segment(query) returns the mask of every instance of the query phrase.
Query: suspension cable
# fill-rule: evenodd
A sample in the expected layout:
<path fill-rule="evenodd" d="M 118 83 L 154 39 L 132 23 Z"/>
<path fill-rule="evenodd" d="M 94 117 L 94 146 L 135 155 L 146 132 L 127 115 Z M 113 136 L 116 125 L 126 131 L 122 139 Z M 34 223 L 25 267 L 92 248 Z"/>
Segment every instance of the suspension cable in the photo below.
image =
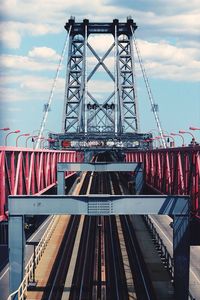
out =
<path fill-rule="evenodd" d="M 117 31 L 117 26 L 115 23 L 115 34 L 114 38 L 115 42 L 114 55 L 114 75 L 115 79 L 114 86 L 114 102 L 115 106 L 114 115 L 114 130 L 116 135 L 117 135 L 118 125 L 118 105 L 119 107 L 118 100 L 118 95 L 117 97 L 118 89 L 118 77 L 117 64 L 118 48 Z"/>
<path fill-rule="evenodd" d="M 87 77 L 88 69 L 87 58 L 87 54 L 88 32 L 88 26 L 89 25 L 85 24 L 85 30 L 84 47 L 84 56 L 85 70 L 84 87 L 85 92 L 84 97 L 84 130 L 87 135 L 88 127 L 88 119 L 87 121 L 88 115 L 87 107 L 88 101 L 88 84 Z"/>
<path fill-rule="evenodd" d="M 155 103 L 154 99 L 150 86 L 148 78 L 146 72 L 141 56 L 140 51 L 137 44 L 133 28 L 131 25 L 131 29 L 134 43 L 138 58 L 139 63 L 142 73 L 143 77 L 146 87 L 151 106 L 154 116 L 159 133 L 161 138 L 162 144 L 163 147 L 166 148 L 166 142 L 163 134 L 163 130 L 161 124 L 158 114 L 155 108 Z"/>
<path fill-rule="evenodd" d="M 37 141 L 35 149 L 38 149 L 39 147 L 41 137 L 42 139 L 43 132 L 45 128 L 46 123 L 49 111 L 52 101 L 54 94 L 54 92 L 57 82 L 61 68 L 62 64 L 65 54 L 67 47 L 70 34 L 71 30 L 71 26 L 70 25 L 69 31 L 66 37 L 64 45 L 61 56 L 59 62 L 56 72 L 56 74 L 53 83 L 49 98 L 47 105 L 47 107 L 44 111 L 44 112 L 41 124 Z"/>

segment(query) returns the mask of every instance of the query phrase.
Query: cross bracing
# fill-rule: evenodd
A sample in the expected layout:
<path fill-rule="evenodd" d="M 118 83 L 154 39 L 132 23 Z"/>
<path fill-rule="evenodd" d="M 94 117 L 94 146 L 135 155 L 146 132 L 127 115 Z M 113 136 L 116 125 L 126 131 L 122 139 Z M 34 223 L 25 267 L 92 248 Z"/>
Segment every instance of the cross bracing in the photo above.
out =
<path fill-rule="evenodd" d="M 132 38 L 132 33 L 137 27 L 132 19 L 127 19 L 127 23 L 120 23 L 117 19 L 110 23 L 90 23 L 88 19 L 80 23 L 75 22 L 75 19 L 71 18 L 65 27 L 70 36 L 69 38 L 67 68 L 66 80 L 65 101 L 63 116 L 63 131 L 66 137 L 70 139 L 76 135 L 77 140 L 85 136 L 90 139 L 95 133 L 95 139 L 101 139 L 100 134 L 109 138 L 117 138 L 122 141 L 125 136 L 137 135 L 139 130 L 138 125 L 138 116 L 134 77 L 134 58 Z M 112 41 L 103 55 L 99 55 L 99 53 L 91 43 L 89 37 L 93 34 L 97 35 L 108 34 L 112 35 Z M 91 90 L 91 82 L 94 81 L 99 72 L 101 77 L 104 71 L 104 82 L 110 81 L 110 90 L 106 92 L 104 86 L 100 87 L 101 91 L 101 96 L 97 95 L 93 89 Z M 90 57 L 97 63 L 92 67 L 88 65 L 88 61 Z M 113 61 L 110 65 L 108 62 L 112 56 Z"/>

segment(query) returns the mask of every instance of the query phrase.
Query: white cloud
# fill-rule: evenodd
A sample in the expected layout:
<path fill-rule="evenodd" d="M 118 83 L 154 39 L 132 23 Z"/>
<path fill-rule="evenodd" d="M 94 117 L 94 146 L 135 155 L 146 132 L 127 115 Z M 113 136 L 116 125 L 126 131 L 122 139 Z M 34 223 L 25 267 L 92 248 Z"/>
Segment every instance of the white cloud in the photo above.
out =
<path fill-rule="evenodd" d="M 4 87 L 0 87 L 0 91 L 1 97 L 0 102 L 5 104 L 6 105 L 7 103 L 19 101 L 25 101 L 29 100 L 29 96 L 27 94 L 23 93 L 23 91 L 18 88 Z"/>
<path fill-rule="evenodd" d="M 5 30 L 1 28 L 0 31 L 0 38 L 1 42 L 9 48 L 18 49 L 20 47 L 21 41 L 21 37 L 20 33 L 15 30 L 11 30 L 9 29 Z"/>
<path fill-rule="evenodd" d="M 0 39 L 7 47 L 16 49 L 20 48 L 22 37 L 28 35 L 39 36 L 49 34 L 57 33 L 61 31 L 61 26 L 60 28 L 57 26 L 49 24 L 33 23 L 27 22 L 10 21 L 6 21 L 8 22 L 1 22 L 0 27 L 0 33 L 1 31 Z"/>
<path fill-rule="evenodd" d="M 108 6 L 108 1 L 102 0 L 84 0 L 84 6 L 82 0 L 75 0 L 71 1 L 61 0 L 60 1 L 54 0 L 43 1 L 37 0 L 5 0 L 1 2 L 5 21 L 1 23 L 2 40 L 8 47 L 18 49 L 19 47 L 19 55 L 2 55 L 1 60 L 2 67 L 7 71 L 17 73 L 21 80 L 19 85 L 24 92 L 31 91 L 50 91 L 51 84 L 46 77 L 38 76 L 34 76 L 34 72 L 52 71 L 49 77 L 56 71 L 58 61 L 60 57 L 55 50 L 45 45 L 40 47 L 36 46 L 28 51 L 27 55 L 20 55 L 20 49 L 21 41 L 26 38 L 27 42 L 30 35 L 35 37 L 45 35 L 60 33 L 63 29 L 63 25 L 68 19 L 70 14 L 76 14 L 76 20 L 81 22 L 83 18 L 88 18 L 92 21 L 111 21 L 116 17 L 123 21 L 125 21 L 127 15 L 132 15 L 140 27 L 139 34 L 143 34 L 142 39 L 138 40 L 139 47 L 147 70 L 149 75 L 158 78 L 189 81 L 199 81 L 200 65 L 199 43 L 197 40 L 200 30 L 200 22 L 199 1 L 195 0 L 188 1 L 184 0 L 170 1 L 156 0 L 153 4 L 146 0 L 136 2 L 128 8 L 128 1 L 112 1 Z M 99 36 L 90 36 L 90 43 L 101 57 L 113 42 L 113 37 L 106 35 Z M 97 62 L 95 58 L 90 56 L 88 59 L 88 73 Z M 106 59 L 106 64 L 112 72 L 113 68 L 113 51 L 111 56 Z M 14 77 L 9 75 L 10 85 L 15 82 Z M 171 13 L 167 10 L 171 7 Z M 146 5 L 141 6 L 140 2 Z M 45 80 L 49 83 L 46 85 Z M 25 77 L 29 79 L 25 81 Z"/>
<path fill-rule="evenodd" d="M 134 0 L 134 4 L 132 1 L 128 0 L 120 1 L 122 0 L 104 0 L 103 2 L 108 5 L 113 6 L 113 5 L 126 8 L 138 10 L 146 12 L 155 12 L 159 15 L 171 15 L 178 14 L 186 12 L 192 12 L 199 11 L 199 0 L 175 0 L 177 1 L 171 0 L 166 1 L 164 0 L 157 0 L 153 1 L 145 0 Z"/>
<path fill-rule="evenodd" d="M 24 90 L 25 92 L 30 91 L 32 91 L 38 94 L 43 93 L 51 94 L 50 93 L 53 84 L 53 80 L 45 77 L 37 77 L 31 76 L 27 78 L 23 78 L 22 82 L 21 80 L 20 88 Z M 61 93 L 63 96 L 64 94 L 64 85 L 65 81 L 64 78 L 59 78 L 57 81 L 55 93 Z"/>
<path fill-rule="evenodd" d="M 105 50 L 108 50 L 113 43 L 114 41 L 114 39 L 112 35 L 91 35 L 88 40 L 90 45 L 92 46 L 97 53 L 101 53 L 105 54 Z"/>
<path fill-rule="evenodd" d="M 200 26 L 200 12 L 195 12 L 193 13 L 184 14 L 169 16 L 161 16 L 153 14 L 152 15 L 152 16 L 146 19 L 147 18 L 144 19 L 146 24 L 157 26 L 157 29 L 163 32 L 163 36 L 168 33 L 179 35 L 190 35 L 199 36 Z"/>
<path fill-rule="evenodd" d="M 190 81 L 199 81 L 200 75 L 200 67 L 199 52 L 194 48 L 179 48 L 169 44 L 165 42 L 157 43 L 150 43 L 146 41 L 139 40 L 138 42 L 141 54 L 146 67 L 151 75 L 157 78 Z"/>
<path fill-rule="evenodd" d="M 1 100 L 2 102 L 19 101 L 26 101 L 31 99 L 35 101 L 44 99 L 48 100 L 52 86 L 53 80 L 46 77 L 30 75 L 8 75 L 1 77 L 1 88 L 0 86 Z M 63 99 L 64 91 L 65 79 L 60 77 L 57 81 L 55 92 L 56 95 Z"/>
<path fill-rule="evenodd" d="M 112 81 L 100 80 L 91 80 L 93 81 L 89 82 L 88 89 L 92 94 L 94 93 L 100 95 L 101 95 L 102 91 L 103 93 L 107 93 L 111 94 L 114 89 L 114 83 Z"/>
<path fill-rule="evenodd" d="M 33 58 L 38 58 L 50 60 L 52 61 L 53 60 L 58 61 L 59 57 L 60 59 L 60 55 L 58 55 L 54 49 L 46 47 L 34 47 L 33 49 L 29 51 L 28 56 L 32 57 Z"/>
<path fill-rule="evenodd" d="M 57 65 L 58 64 L 47 61 L 45 63 L 44 61 L 42 62 L 33 58 L 27 56 L 9 55 L 2 55 L 1 58 L 1 66 L 4 68 L 6 68 L 14 70 L 24 70 L 32 72 L 35 71 L 55 71 L 57 67 Z"/>
<path fill-rule="evenodd" d="M 179 64 L 184 64 L 191 63 L 191 60 L 198 60 L 199 56 L 199 52 L 194 48 L 185 48 L 177 47 L 166 42 L 167 41 L 162 41 L 158 43 L 151 43 L 146 41 L 140 40 L 138 40 L 138 44 L 141 51 L 142 55 L 145 59 L 153 59 L 160 60 L 166 62 L 170 61 L 171 62 Z"/>
<path fill-rule="evenodd" d="M 109 1 L 101 0 L 89 1 L 91 0 L 84 0 L 84 6 L 82 0 L 75 0 L 71 1 L 61 0 L 59 2 L 55 0 L 42 1 L 38 0 L 31 0 L 27 1 L 21 0 L 17 1 L 11 0 L 4 0 L 2 4 L 2 11 L 8 21 L 3 23 L 3 31 L 8 32 L 16 32 L 21 35 L 42 35 L 52 33 L 57 33 L 63 31 L 63 27 L 70 15 L 76 15 L 76 20 L 80 21 L 84 18 L 88 18 L 92 21 L 112 21 L 112 19 L 117 17 L 123 22 L 128 15 L 132 15 L 144 32 L 150 30 L 153 35 L 160 32 L 160 34 L 189 35 L 193 35 L 198 36 L 200 28 L 200 21 L 199 0 L 185 1 L 187 0 L 169 1 L 157 0 L 153 3 L 148 1 L 136 1 L 128 7 L 129 2 L 123 1 L 111 1 L 109 6 Z M 169 15 L 168 9 L 172 11 Z"/>
<path fill-rule="evenodd" d="M 200 53 L 197 47 L 197 43 L 188 44 L 188 45 L 184 47 L 180 45 L 179 47 L 171 44 L 167 40 L 163 40 L 154 43 L 143 40 L 137 40 L 137 44 L 139 48 L 144 64 L 147 70 L 149 75 L 158 78 L 189 81 L 194 81 L 198 82 L 200 77 Z M 102 36 L 92 38 L 92 44 L 97 53 L 105 53 L 109 47 L 110 43 L 108 41 L 104 42 L 104 37 Z M 114 69 L 114 65 L 113 56 L 114 52 L 112 52 L 110 56 L 107 57 L 106 61 L 106 65 L 113 74 Z M 88 60 L 89 71 L 91 71 L 98 62 L 93 56 L 90 56 Z M 140 68 L 137 64 L 137 70 Z M 140 75 L 141 76 L 140 72 L 136 72 Z"/>

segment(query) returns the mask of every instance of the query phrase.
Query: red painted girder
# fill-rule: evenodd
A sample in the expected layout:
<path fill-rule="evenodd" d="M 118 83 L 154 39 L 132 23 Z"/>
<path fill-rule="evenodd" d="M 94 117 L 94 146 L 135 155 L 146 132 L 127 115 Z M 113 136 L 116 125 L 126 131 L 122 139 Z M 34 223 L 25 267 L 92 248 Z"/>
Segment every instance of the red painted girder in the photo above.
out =
<path fill-rule="evenodd" d="M 141 162 L 141 159 L 144 164 L 145 175 L 145 179 L 146 183 L 161 193 L 168 194 L 190 195 L 191 197 L 192 211 L 196 216 L 200 216 L 200 146 L 196 146 L 192 147 L 184 147 L 176 148 L 160 149 L 141 151 L 126 152 L 126 162 Z"/>
<path fill-rule="evenodd" d="M 20 195 L 22 194 L 27 195 L 40 193 L 40 194 L 47 190 L 56 184 L 57 176 L 57 162 L 74 162 L 83 161 L 83 154 L 75 151 L 60 151 L 44 149 L 38 150 L 14 147 L 4 147 L 0 147 L 0 221 L 5 220 L 7 217 L 6 213 L 7 209 L 7 201 L 8 195 Z M 71 171 L 70 174 L 74 174 Z"/>

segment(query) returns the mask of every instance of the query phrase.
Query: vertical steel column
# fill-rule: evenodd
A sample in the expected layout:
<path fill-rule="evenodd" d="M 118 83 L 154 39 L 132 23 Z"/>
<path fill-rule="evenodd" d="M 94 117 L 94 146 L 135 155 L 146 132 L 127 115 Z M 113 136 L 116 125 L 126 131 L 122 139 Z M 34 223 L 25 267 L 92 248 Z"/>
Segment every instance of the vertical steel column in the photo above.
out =
<path fill-rule="evenodd" d="M 117 32 L 117 28 L 118 20 L 114 20 L 114 41 L 115 45 L 114 58 L 114 81 L 115 79 L 114 86 L 114 101 L 115 105 L 114 116 L 114 122 L 115 134 L 119 133 L 118 132 L 118 123 L 119 117 L 118 119 L 119 111 L 119 106 L 118 95 L 119 97 L 118 88 L 119 84 L 118 69 L 118 62 L 117 64 L 118 56 L 118 45 Z"/>
<path fill-rule="evenodd" d="M 61 171 L 57 171 L 57 194 L 60 195 L 65 195 L 65 175 L 64 177 L 65 172 Z"/>
<path fill-rule="evenodd" d="M 133 47 L 131 47 L 131 38 L 132 34 L 130 29 L 130 33 L 127 35 L 122 34 L 118 36 L 118 55 L 117 64 L 118 86 L 118 91 L 119 107 L 120 115 L 118 119 L 119 121 L 119 132 L 124 133 L 138 132 L 138 124 L 137 111 L 137 107 L 134 82 L 133 66 L 134 64 Z"/>
<path fill-rule="evenodd" d="M 88 87 L 87 80 L 87 52 L 88 34 L 88 24 L 89 22 L 86 18 L 84 21 L 84 29 L 85 33 L 84 40 L 84 58 L 83 56 L 84 62 L 84 133 L 88 134 L 87 133 L 88 129 L 88 116 L 87 112 L 88 108 L 87 109 L 88 99 L 88 90 L 87 85 Z"/>
<path fill-rule="evenodd" d="M 8 228 L 9 232 L 9 265 L 10 263 L 9 272 L 9 289 L 10 293 L 14 292 L 19 286 L 23 278 L 24 274 L 24 248 L 25 244 L 24 227 L 23 216 L 9 216 Z"/>
<path fill-rule="evenodd" d="M 136 195 L 137 195 L 141 194 L 144 184 L 144 179 L 143 168 L 141 163 L 138 163 L 134 173 L 135 181 L 135 189 Z"/>
<path fill-rule="evenodd" d="M 84 131 L 84 123 L 83 116 L 82 112 L 84 108 L 85 86 L 85 80 L 84 82 L 85 74 L 85 40 L 83 36 L 75 33 L 73 29 L 74 24 L 74 20 L 70 20 L 72 28 L 69 39 L 68 61 L 67 65 L 66 82 L 65 97 L 63 115 L 63 130 L 66 132 L 80 132 Z"/>
<path fill-rule="evenodd" d="M 190 259 L 189 234 L 189 215 L 185 215 L 187 216 L 174 216 L 173 239 L 173 245 L 174 267 L 174 279 L 175 295 L 175 299 L 188 300 L 189 284 L 189 263 Z"/>
<path fill-rule="evenodd" d="M 70 33 L 69 37 L 68 54 L 67 59 L 66 76 L 66 83 L 65 90 L 64 103 L 63 108 L 62 125 L 62 129 L 64 133 L 66 125 L 66 121 L 65 118 L 66 120 L 67 106 L 67 99 L 69 83 L 69 79 L 67 78 L 69 78 L 70 70 L 70 60 L 72 53 L 72 49 L 71 44 L 72 46 L 72 41 L 73 37 L 71 33 Z"/>

